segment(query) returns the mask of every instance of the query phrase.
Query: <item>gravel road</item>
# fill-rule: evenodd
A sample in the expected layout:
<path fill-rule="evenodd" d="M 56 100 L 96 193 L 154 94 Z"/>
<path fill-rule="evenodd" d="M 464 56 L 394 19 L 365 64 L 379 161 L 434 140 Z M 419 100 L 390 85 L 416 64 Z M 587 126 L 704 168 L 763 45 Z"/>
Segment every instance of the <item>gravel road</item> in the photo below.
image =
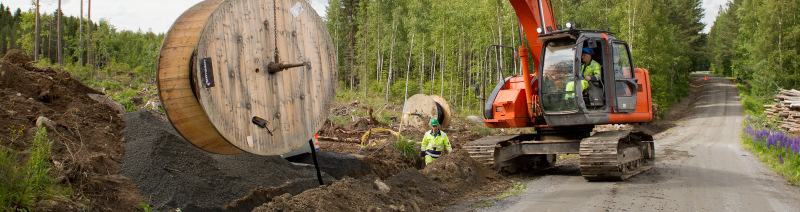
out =
<path fill-rule="evenodd" d="M 703 81 L 700 88 L 691 90 L 700 91 L 690 115 L 672 128 L 655 136 L 656 163 L 653 169 L 622 182 L 588 182 L 583 179 L 575 162 L 558 167 L 546 173 L 527 178 L 521 181 L 526 187 L 522 194 L 497 200 L 491 198 L 491 207 L 477 207 L 488 200 L 474 200 L 460 203 L 450 209 L 473 211 L 800 211 L 800 187 L 790 185 L 778 175 L 764 166 L 756 157 L 741 147 L 740 137 L 743 114 L 735 86 L 730 80 L 713 77 L 709 75 L 692 75 L 696 78 L 710 77 L 708 81 Z"/>

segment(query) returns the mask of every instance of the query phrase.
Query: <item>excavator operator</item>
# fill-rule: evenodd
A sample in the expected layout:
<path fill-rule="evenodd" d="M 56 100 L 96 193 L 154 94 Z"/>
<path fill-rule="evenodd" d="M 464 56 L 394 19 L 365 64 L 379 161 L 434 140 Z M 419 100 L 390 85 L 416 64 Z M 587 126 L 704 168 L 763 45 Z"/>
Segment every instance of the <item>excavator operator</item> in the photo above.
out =
<path fill-rule="evenodd" d="M 581 74 L 582 78 L 581 83 L 581 92 L 585 91 L 589 85 L 589 81 L 596 81 L 600 79 L 600 65 L 596 61 L 592 60 L 592 55 L 594 50 L 588 47 L 584 47 L 582 50 L 581 61 Z M 574 86 L 573 82 L 569 82 L 564 90 L 569 91 L 574 91 Z M 564 98 L 570 98 L 573 96 L 569 95 Z"/>
<path fill-rule="evenodd" d="M 594 50 L 588 47 L 583 47 L 583 53 L 581 57 L 582 65 L 582 75 L 585 81 L 596 81 L 600 79 L 601 70 L 600 72 L 600 65 L 596 61 L 592 60 L 593 51 Z"/>

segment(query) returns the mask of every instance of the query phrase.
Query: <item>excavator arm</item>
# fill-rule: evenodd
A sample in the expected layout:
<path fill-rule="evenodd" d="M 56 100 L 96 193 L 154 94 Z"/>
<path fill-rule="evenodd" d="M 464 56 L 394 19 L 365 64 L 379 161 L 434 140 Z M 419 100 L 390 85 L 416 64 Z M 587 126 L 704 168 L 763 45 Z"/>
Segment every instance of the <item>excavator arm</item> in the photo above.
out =
<path fill-rule="evenodd" d="M 525 36 L 531 48 L 532 58 L 535 67 L 539 67 L 539 63 L 540 61 L 542 44 L 536 42 L 539 34 L 552 32 L 552 31 L 556 30 L 555 20 L 549 2 L 545 0 L 509 0 L 517 15 L 522 28 L 526 31 Z M 542 29 L 540 31 L 536 29 Z"/>

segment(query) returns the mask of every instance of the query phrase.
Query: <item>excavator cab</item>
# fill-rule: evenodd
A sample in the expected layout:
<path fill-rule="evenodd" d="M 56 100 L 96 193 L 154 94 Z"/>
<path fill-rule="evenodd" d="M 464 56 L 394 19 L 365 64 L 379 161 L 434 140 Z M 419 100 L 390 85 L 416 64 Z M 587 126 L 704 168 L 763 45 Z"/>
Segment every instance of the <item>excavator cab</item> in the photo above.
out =
<path fill-rule="evenodd" d="M 637 91 L 641 91 L 633 66 L 627 43 L 615 39 L 611 32 L 592 30 L 565 30 L 564 32 L 541 36 L 542 46 L 541 58 L 538 76 L 542 76 L 537 90 L 544 118 L 548 126 L 567 126 L 597 124 L 605 124 L 610 122 L 610 115 L 616 113 L 631 113 L 636 111 L 637 102 L 645 99 L 637 99 Z M 601 73 L 598 80 L 585 80 L 583 73 L 585 68 L 582 64 L 583 48 L 592 49 L 591 60 L 599 64 Z"/>

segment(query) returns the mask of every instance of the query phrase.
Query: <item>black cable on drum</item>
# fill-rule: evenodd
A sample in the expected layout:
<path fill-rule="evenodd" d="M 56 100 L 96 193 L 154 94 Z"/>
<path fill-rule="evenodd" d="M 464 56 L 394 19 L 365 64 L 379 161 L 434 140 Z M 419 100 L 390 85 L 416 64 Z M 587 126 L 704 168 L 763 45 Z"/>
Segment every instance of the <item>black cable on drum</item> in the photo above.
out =
<path fill-rule="evenodd" d="M 445 116 L 445 112 L 443 108 L 439 103 L 434 101 L 437 108 L 438 115 L 437 116 L 437 121 L 441 124 L 445 123 L 444 122 L 443 120 Z"/>

